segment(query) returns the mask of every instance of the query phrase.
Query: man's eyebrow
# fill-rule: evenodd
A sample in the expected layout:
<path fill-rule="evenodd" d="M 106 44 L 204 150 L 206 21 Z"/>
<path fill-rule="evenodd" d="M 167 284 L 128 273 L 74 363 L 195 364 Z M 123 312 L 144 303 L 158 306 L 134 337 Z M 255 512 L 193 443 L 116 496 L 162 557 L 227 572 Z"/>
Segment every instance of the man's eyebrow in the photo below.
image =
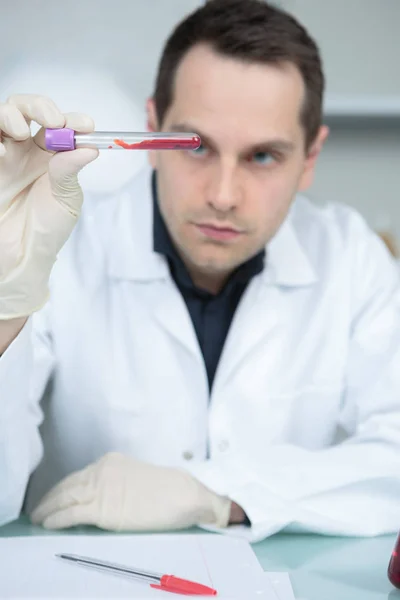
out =
<path fill-rule="evenodd" d="M 295 149 L 295 145 L 292 141 L 276 138 L 255 143 L 247 148 L 243 149 L 243 154 L 247 154 L 260 152 L 273 151 L 281 153 L 290 153 Z M 216 144 L 211 137 L 202 132 L 197 128 L 189 123 L 181 123 L 173 123 L 168 129 L 172 132 L 194 133 L 200 136 L 203 143 L 212 148 L 216 148 Z"/>
<path fill-rule="evenodd" d="M 290 141 L 278 138 L 274 139 L 267 140 L 263 142 L 257 143 L 253 145 L 243 152 L 247 154 L 261 152 L 268 152 L 272 151 L 277 152 L 283 154 L 289 154 L 295 150 L 295 144 Z"/>

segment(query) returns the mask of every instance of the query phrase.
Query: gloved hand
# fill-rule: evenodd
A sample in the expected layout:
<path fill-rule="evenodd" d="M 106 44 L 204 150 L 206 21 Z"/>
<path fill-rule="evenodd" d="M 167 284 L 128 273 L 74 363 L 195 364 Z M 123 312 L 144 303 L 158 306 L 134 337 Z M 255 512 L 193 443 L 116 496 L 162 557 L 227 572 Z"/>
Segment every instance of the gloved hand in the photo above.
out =
<path fill-rule="evenodd" d="M 94 125 L 90 117 L 80 114 L 62 114 L 50 99 L 35 95 L 17 95 L 9 98 L 7 102 L 0 105 L 0 320 L 27 316 L 44 305 L 48 297 L 48 279 L 58 253 L 66 241 L 79 217 L 83 196 L 77 177 L 79 171 L 98 156 L 98 150 L 80 149 L 55 155 L 45 150 L 43 129 L 32 139 L 29 124 L 33 120 L 45 128 L 67 127 L 86 133 L 93 131 Z"/>
<path fill-rule="evenodd" d="M 231 501 L 227 498 L 216 495 L 186 472 L 174 468 L 162 467 L 144 463 L 118 453 L 111 453 L 106 455 L 97 462 L 80 471 L 71 474 L 53 488 L 40 502 L 31 515 L 32 522 L 50 529 L 58 529 L 87 524 L 110 530 L 155 531 L 180 529 L 200 524 L 212 524 L 222 528 L 228 525 Z"/>

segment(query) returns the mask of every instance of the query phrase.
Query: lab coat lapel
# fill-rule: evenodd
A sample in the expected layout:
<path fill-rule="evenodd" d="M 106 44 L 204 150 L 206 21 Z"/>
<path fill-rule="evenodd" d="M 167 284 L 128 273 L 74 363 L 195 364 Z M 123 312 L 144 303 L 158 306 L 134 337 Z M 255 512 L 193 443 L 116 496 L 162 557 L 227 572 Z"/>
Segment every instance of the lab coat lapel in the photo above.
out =
<path fill-rule="evenodd" d="M 258 349 L 260 344 L 271 344 L 279 353 L 279 340 L 283 339 L 282 330 L 286 323 L 288 302 L 285 292 L 290 288 L 299 288 L 311 285 L 317 280 L 316 274 L 296 234 L 295 228 L 289 216 L 273 239 L 266 248 L 266 264 L 263 272 L 256 276 L 249 285 L 240 302 L 232 323 L 219 364 L 215 380 L 218 385 L 227 381 L 234 370 L 238 368 L 243 361 L 251 359 L 251 353 Z M 292 302 L 296 302 L 294 294 Z"/>
<path fill-rule="evenodd" d="M 152 295 L 153 303 L 154 315 L 160 326 L 173 338 L 180 344 L 192 353 L 199 361 L 203 362 L 201 351 L 188 309 L 182 296 L 172 279 L 168 277 L 159 288 L 157 292 Z"/>
<path fill-rule="evenodd" d="M 110 240 L 109 251 L 108 274 L 111 280 L 129 280 L 136 284 L 132 286 L 132 293 L 135 293 L 136 286 L 147 285 L 150 291 L 146 297 L 149 299 L 154 317 L 162 328 L 172 337 L 198 358 L 202 360 L 201 353 L 192 322 L 185 303 L 170 274 L 168 264 L 164 256 L 153 251 L 153 207 L 151 189 L 151 170 L 147 167 L 135 179 L 127 189 L 123 191 L 119 199 L 114 218 Z"/>
<path fill-rule="evenodd" d="M 227 382 L 234 371 L 239 368 L 242 362 L 249 359 L 249 355 L 264 341 L 270 339 L 279 328 L 282 316 L 278 309 L 278 297 L 279 291 L 274 287 L 267 288 L 262 275 L 258 275 L 253 280 L 242 297 L 231 324 L 218 367 L 214 384 L 214 390 L 218 386 Z"/>

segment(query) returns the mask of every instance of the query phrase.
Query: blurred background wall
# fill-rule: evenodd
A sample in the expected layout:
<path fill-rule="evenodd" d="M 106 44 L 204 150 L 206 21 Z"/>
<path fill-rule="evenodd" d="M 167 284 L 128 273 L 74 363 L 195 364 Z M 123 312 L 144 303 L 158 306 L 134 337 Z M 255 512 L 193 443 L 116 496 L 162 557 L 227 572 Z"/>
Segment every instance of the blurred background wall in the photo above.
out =
<path fill-rule="evenodd" d="M 141 129 L 145 128 L 144 108 L 146 99 L 152 92 L 156 66 L 164 42 L 175 23 L 204 2 L 196 0 L 0 0 L 0 98 L 5 99 L 10 93 L 27 92 L 49 94 L 65 111 L 76 110 L 89 112 L 95 119 L 98 129 Z M 328 83 L 325 111 L 326 121 L 331 128 L 331 135 L 319 163 L 316 180 L 308 196 L 317 202 L 340 201 L 355 206 L 374 228 L 387 232 L 400 240 L 400 38 L 400 0 L 276 0 L 278 4 L 300 18 L 320 45 L 325 65 Z M 101 158 L 82 173 L 82 182 L 86 187 L 108 191 L 117 190 L 147 160 L 143 153 L 103 152 Z"/>
<path fill-rule="evenodd" d="M 305 23 L 319 44 L 323 55 L 327 78 L 326 121 L 331 126 L 331 135 L 318 165 L 316 181 L 309 195 L 318 202 L 338 200 L 354 206 L 363 214 L 374 228 L 400 240 L 400 37 L 398 33 L 400 25 L 400 0 L 284 0 L 279 3 Z"/>

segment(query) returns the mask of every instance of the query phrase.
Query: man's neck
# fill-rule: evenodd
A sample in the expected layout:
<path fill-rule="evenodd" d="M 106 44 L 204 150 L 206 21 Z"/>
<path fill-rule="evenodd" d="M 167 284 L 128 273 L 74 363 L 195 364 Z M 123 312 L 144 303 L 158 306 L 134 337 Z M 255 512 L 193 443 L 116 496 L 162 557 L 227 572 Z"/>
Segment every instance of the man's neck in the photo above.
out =
<path fill-rule="evenodd" d="M 222 289 L 229 278 L 230 274 L 229 273 L 219 274 L 212 275 L 199 272 L 200 271 L 195 270 L 188 265 L 186 265 L 193 282 L 195 286 L 208 292 L 216 296 Z"/>

